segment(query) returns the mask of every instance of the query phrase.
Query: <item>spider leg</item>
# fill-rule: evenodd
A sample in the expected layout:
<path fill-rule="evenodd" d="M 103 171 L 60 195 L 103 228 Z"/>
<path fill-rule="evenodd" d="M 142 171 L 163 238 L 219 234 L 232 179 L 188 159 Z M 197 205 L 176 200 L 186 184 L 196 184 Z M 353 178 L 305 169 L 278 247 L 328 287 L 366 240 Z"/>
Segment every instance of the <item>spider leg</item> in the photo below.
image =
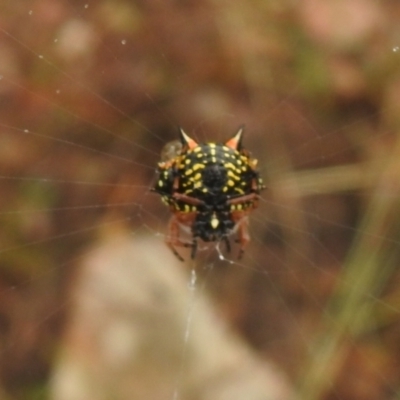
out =
<path fill-rule="evenodd" d="M 197 252 L 197 246 L 198 244 L 196 238 L 193 238 L 192 242 L 184 242 L 179 238 L 180 230 L 180 225 L 183 223 L 182 218 L 176 215 L 172 215 L 169 221 L 167 234 L 165 238 L 165 242 L 170 249 L 171 249 L 174 254 L 180 261 L 184 261 L 184 259 L 177 251 L 175 247 L 180 247 L 191 248 L 191 258 L 194 259 Z"/>
<path fill-rule="evenodd" d="M 228 236 L 225 236 L 224 235 L 223 240 L 225 243 L 226 249 L 229 254 L 231 252 L 231 248 L 230 243 Z"/>
<path fill-rule="evenodd" d="M 170 219 L 168 225 L 168 232 L 165 238 L 165 242 L 170 249 L 171 249 L 174 254 L 180 261 L 184 261 L 183 257 L 179 254 L 175 248 L 175 246 L 179 246 L 188 247 L 192 245 L 190 244 L 184 243 L 180 241 L 179 236 L 179 224 L 177 218 L 173 215 Z"/>
<path fill-rule="evenodd" d="M 197 246 L 198 244 L 196 239 L 194 237 L 193 242 L 190 246 L 192 247 L 191 254 L 191 258 L 194 259 L 196 255 L 197 251 Z"/>
<path fill-rule="evenodd" d="M 191 196 L 186 195 L 181 193 L 175 193 L 171 196 L 176 200 L 179 200 L 194 206 L 203 205 L 204 203 L 204 201 Z"/>
<path fill-rule="evenodd" d="M 257 185 L 257 181 L 254 177 L 251 182 L 251 188 L 253 192 L 249 194 L 236 197 L 227 200 L 227 204 L 232 205 L 249 202 L 252 203 L 252 209 L 257 208 L 258 201 L 260 197 L 259 192 L 261 190 L 265 188 L 265 186 L 258 187 Z"/>
<path fill-rule="evenodd" d="M 171 249 L 173 253 L 179 260 L 183 262 L 184 260 L 184 259 L 177 251 L 172 244 L 167 242 L 166 244 L 167 244 L 170 249 Z"/>
<path fill-rule="evenodd" d="M 251 193 L 251 194 L 235 197 L 227 201 L 227 204 L 232 205 L 242 203 L 250 202 L 259 198 L 259 195 L 255 193 Z"/>
<path fill-rule="evenodd" d="M 237 240 L 240 245 L 239 253 L 238 255 L 238 259 L 241 259 L 244 253 L 244 249 L 246 246 L 250 241 L 250 237 L 248 229 L 249 223 L 247 215 L 238 222 L 238 240 Z"/>

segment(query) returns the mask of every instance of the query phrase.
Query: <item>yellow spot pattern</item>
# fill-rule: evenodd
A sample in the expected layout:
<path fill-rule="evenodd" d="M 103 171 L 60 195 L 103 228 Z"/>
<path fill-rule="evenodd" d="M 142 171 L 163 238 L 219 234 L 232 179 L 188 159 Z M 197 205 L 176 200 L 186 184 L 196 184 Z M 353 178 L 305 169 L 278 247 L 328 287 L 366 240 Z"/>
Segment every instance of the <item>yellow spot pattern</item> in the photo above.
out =
<path fill-rule="evenodd" d="M 212 228 L 215 229 L 217 228 L 219 224 L 219 220 L 217 219 L 215 214 L 213 214 L 212 218 L 210 223 L 211 223 Z"/>

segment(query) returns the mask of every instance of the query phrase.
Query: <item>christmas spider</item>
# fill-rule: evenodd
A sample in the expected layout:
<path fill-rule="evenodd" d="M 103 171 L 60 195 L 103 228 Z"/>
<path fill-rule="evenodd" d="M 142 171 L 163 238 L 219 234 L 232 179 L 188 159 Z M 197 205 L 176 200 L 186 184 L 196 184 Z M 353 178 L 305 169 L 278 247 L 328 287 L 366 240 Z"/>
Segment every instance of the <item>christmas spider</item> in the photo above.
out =
<path fill-rule="evenodd" d="M 238 235 L 237 241 L 240 245 L 239 258 L 243 255 L 245 246 L 250 240 L 248 229 L 248 214 L 257 207 L 260 192 L 264 186 L 257 170 L 257 160 L 251 157 L 249 152 L 242 147 L 243 128 L 240 128 L 236 134 L 224 144 L 212 143 L 199 144 L 180 129 L 180 142 L 176 141 L 167 144 L 163 149 L 162 161 L 158 163 L 158 178 L 153 191 L 159 193 L 163 202 L 168 205 L 172 213 L 169 223 L 166 238 L 166 243 L 180 260 L 184 260 L 174 248 L 179 246 L 191 247 L 191 258 L 196 256 L 198 238 L 206 242 L 225 241 L 228 252 L 230 249 L 229 236 L 236 231 Z M 191 234 L 192 238 L 191 242 L 185 242 L 180 239 L 181 230 Z"/>

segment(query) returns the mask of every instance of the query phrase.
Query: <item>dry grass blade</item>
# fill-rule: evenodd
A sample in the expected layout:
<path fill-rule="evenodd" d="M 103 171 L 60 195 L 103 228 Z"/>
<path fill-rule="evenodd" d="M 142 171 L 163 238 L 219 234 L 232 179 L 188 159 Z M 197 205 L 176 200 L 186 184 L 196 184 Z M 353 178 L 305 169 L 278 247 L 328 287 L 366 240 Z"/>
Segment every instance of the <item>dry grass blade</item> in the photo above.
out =
<path fill-rule="evenodd" d="M 332 296 L 330 306 L 322 321 L 323 331 L 317 338 L 300 384 L 300 398 L 309 400 L 320 399 L 335 380 L 346 354 L 348 339 L 352 342 L 357 339 L 354 332 L 360 332 L 360 326 L 365 324 L 365 317 L 371 315 L 371 309 L 375 307 L 375 300 L 374 295 L 383 285 L 382 279 L 388 279 L 388 274 L 384 272 L 385 266 L 383 262 L 388 256 L 387 239 L 397 222 L 398 206 L 398 190 L 399 172 L 398 163 L 400 147 L 400 141 L 395 148 L 384 169 L 368 203 L 366 211 L 358 229 L 358 234 L 348 255 L 342 275 L 338 280 L 339 284 Z"/>

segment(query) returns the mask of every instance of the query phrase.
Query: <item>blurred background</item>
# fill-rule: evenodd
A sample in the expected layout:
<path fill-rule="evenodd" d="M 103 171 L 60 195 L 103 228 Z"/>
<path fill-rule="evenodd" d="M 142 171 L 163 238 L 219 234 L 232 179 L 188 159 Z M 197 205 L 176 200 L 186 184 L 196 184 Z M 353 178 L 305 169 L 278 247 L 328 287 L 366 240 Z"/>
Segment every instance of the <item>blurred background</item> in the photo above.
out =
<path fill-rule="evenodd" d="M 75 400 L 108 399 L 290 399 L 390 400 L 400 397 L 400 258 L 399 217 L 400 153 L 399 119 L 400 95 L 400 3 L 393 1 L 353 0 L 256 0 L 252 1 L 194 0 L 35 0 L 30 2 L 2 0 L 0 12 L 0 399 Z M 267 187 L 259 208 L 251 217 L 251 241 L 244 259 L 238 262 L 235 252 L 220 258 L 214 248 L 203 250 L 195 262 L 179 263 L 163 245 L 169 213 L 151 189 L 163 145 L 177 138 L 178 125 L 200 141 L 228 139 L 242 123 L 246 125 L 245 145 L 257 159 Z M 247 381 L 243 392 L 231 390 L 245 358 L 269 386 Z M 206 386 L 223 376 L 228 382 L 218 394 Z"/>

